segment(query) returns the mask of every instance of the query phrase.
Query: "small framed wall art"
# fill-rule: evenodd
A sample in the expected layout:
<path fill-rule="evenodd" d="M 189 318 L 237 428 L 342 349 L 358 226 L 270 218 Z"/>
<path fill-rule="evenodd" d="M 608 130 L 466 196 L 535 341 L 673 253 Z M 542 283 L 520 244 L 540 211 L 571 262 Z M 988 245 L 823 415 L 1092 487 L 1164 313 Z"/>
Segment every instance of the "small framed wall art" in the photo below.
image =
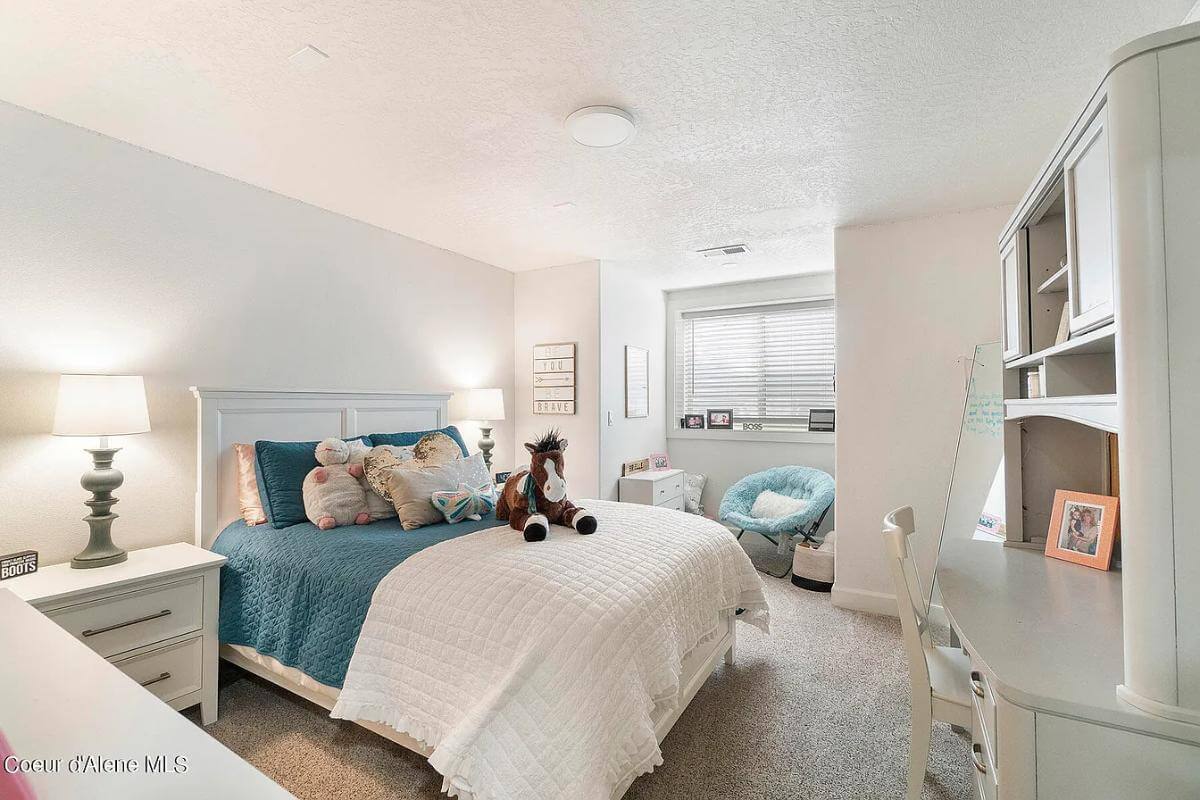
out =
<path fill-rule="evenodd" d="M 733 430 L 733 409 L 707 409 L 707 429 L 728 430 Z"/>
<path fill-rule="evenodd" d="M 1045 555 L 1101 570 L 1108 570 L 1118 529 L 1118 498 L 1072 491 L 1056 490 L 1045 550 Z"/>
<path fill-rule="evenodd" d="M 625 350 L 625 418 L 645 418 L 649 416 L 649 351 L 644 348 L 626 345 Z"/>
<path fill-rule="evenodd" d="M 576 343 L 550 343 L 534 345 L 533 350 L 533 413 L 547 415 L 574 415 L 576 411 Z"/>

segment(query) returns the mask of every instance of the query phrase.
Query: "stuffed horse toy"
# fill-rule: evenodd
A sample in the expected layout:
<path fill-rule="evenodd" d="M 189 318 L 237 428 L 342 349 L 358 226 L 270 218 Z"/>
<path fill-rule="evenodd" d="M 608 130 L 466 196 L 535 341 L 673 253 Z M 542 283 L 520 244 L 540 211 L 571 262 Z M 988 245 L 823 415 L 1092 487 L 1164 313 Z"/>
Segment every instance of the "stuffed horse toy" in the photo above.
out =
<path fill-rule="evenodd" d="M 508 479 L 496 507 L 497 520 L 508 520 L 512 528 L 523 532 L 525 540 L 529 542 L 541 541 L 546 538 L 551 524 L 558 524 L 575 528 L 582 535 L 592 534 L 597 528 L 597 521 L 593 514 L 572 504 L 567 498 L 567 484 L 564 473 L 564 453 L 568 440 L 561 439 L 557 429 L 552 429 L 533 443 L 526 443 L 525 447 L 531 455 L 530 469 L 517 472 Z"/>

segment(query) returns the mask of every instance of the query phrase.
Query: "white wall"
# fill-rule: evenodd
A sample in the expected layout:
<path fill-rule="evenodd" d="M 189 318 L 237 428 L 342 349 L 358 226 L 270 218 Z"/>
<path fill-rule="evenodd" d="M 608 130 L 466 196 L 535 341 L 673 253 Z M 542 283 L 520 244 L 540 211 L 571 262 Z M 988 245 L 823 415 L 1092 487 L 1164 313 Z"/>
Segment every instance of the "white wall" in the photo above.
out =
<path fill-rule="evenodd" d="M 610 262 L 602 262 L 600 269 L 600 363 L 601 378 L 600 463 L 600 498 L 614 500 L 618 499 L 618 483 L 624 462 L 643 457 L 652 452 L 666 452 L 667 414 L 665 408 L 665 374 L 666 322 L 663 292 L 633 272 Z M 627 344 L 649 350 L 649 415 L 645 418 L 625 418 L 625 348 Z"/>
<path fill-rule="evenodd" d="M 597 260 L 575 264 L 517 273 L 514 290 L 515 426 L 512 463 L 519 469 L 528 465 L 530 457 L 522 445 L 550 427 L 557 427 L 568 440 L 565 469 L 572 499 L 596 497 L 599 491 L 600 435 L 600 264 Z M 532 349 L 537 343 L 577 342 L 576 385 L 576 415 L 536 415 L 532 413 Z"/>
<path fill-rule="evenodd" d="M 1197 2 L 1190 11 L 1182 22 L 1183 24 L 1200 21 L 1200 2 Z"/>
<path fill-rule="evenodd" d="M 788 441 L 770 440 L 769 434 L 711 431 L 680 431 L 672 409 L 672 377 L 668 371 L 666 394 L 668 425 L 668 450 L 673 466 L 709 476 L 702 498 L 706 515 L 716 517 L 721 499 L 730 486 L 744 476 L 774 466 L 799 464 L 819 468 L 834 475 L 834 447 L 832 434 L 799 434 L 778 437 Z M 835 293 L 833 273 L 818 273 L 788 278 L 737 283 L 667 292 L 668 364 L 673 362 L 674 323 L 679 314 L 686 310 L 794 299 L 829 297 Z M 821 529 L 828 530 L 835 524 L 831 512 Z"/>
<path fill-rule="evenodd" d="M 87 541 L 79 476 L 89 467 L 83 440 L 49 436 L 59 371 L 123 372 L 145 374 L 153 433 L 123 439 L 117 465 L 125 474 L 113 535 L 120 545 L 131 548 L 192 539 L 195 480 L 195 409 L 188 385 L 416 390 L 498 385 L 513 397 L 513 275 L 497 268 L 375 228 L 0 102 L 0 513 L 0 552 L 36 548 L 46 564 L 67 560 Z M 496 426 L 498 465 L 510 465 L 512 422 Z M 479 434 L 465 429 L 469 443 Z"/>
<path fill-rule="evenodd" d="M 880 542 L 881 519 L 888 511 L 906 504 L 914 506 L 918 530 L 915 535 L 921 573 L 928 577 L 933 569 L 961 419 L 965 368 L 957 359 L 972 355 L 976 344 L 998 340 L 1000 289 L 997 238 L 1012 209 L 1008 206 L 872 226 L 840 228 L 835 231 L 838 405 L 837 446 L 837 569 L 833 600 L 837 605 L 894 614 L 894 592 Z"/>

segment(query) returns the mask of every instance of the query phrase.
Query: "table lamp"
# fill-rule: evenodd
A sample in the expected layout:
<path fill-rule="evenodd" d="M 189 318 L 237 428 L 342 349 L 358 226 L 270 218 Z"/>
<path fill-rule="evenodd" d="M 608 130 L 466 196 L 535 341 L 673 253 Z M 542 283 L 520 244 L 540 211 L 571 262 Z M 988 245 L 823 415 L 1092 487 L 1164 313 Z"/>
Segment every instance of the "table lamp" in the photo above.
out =
<path fill-rule="evenodd" d="M 477 421 L 480 425 L 481 438 L 478 443 L 488 470 L 491 471 L 491 453 L 495 444 L 491 436 L 492 428 L 491 423 L 505 419 L 503 393 L 501 388 L 469 389 L 465 394 L 461 415 L 464 420 Z"/>
<path fill-rule="evenodd" d="M 118 448 L 109 447 L 108 437 L 150 432 L 150 426 L 142 376 L 125 376 L 62 374 L 60 380 L 53 430 L 53 435 L 98 437 L 98 447 L 84 449 L 93 456 L 93 468 L 81 477 L 81 486 L 92 493 L 91 499 L 84 501 L 91 511 L 84 519 L 90 527 L 89 545 L 71 560 L 72 568 L 95 568 L 125 561 L 128 553 L 111 542 L 111 525 L 118 515 L 110 512 L 117 500 L 112 493 L 123 484 L 123 473 L 111 467 Z"/>

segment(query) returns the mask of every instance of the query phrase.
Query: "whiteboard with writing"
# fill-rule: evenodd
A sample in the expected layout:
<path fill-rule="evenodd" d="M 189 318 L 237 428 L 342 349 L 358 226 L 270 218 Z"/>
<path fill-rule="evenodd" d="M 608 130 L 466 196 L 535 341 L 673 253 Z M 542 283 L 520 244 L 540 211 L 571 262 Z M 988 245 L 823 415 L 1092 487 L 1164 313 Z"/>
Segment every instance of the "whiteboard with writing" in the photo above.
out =
<path fill-rule="evenodd" d="M 970 361 L 971 367 L 966 385 L 958 444 L 951 474 L 944 519 L 939 544 L 954 538 L 975 538 L 999 540 L 1004 534 L 1003 451 L 1004 401 L 1003 394 L 1003 362 L 1000 343 L 991 343 L 977 346 Z"/>

